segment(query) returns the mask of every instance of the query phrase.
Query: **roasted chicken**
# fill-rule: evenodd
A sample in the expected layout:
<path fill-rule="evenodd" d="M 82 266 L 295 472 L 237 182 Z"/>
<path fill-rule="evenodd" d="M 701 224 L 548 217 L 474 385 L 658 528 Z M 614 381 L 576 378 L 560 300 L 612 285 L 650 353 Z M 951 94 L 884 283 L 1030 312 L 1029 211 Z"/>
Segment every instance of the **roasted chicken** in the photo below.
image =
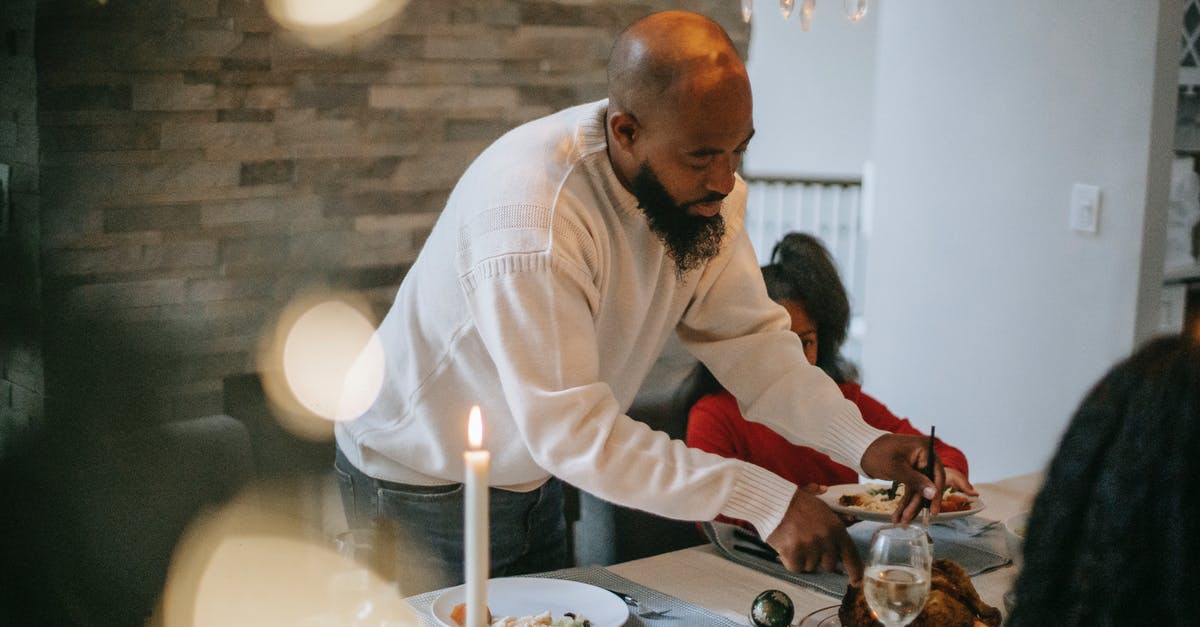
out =
<path fill-rule="evenodd" d="M 930 595 L 925 607 L 915 620 L 910 623 L 910 627 L 975 627 L 979 625 L 998 627 L 1001 623 L 1001 612 L 996 608 L 988 605 L 982 601 L 964 569 L 958 563 L 944 559 L 938 559 L 933 563 Z M 838 614 L 842 627 L 882 627 L 881 623 L 875 620 L 864 596 L 862 587 L 848 586 Z"/>

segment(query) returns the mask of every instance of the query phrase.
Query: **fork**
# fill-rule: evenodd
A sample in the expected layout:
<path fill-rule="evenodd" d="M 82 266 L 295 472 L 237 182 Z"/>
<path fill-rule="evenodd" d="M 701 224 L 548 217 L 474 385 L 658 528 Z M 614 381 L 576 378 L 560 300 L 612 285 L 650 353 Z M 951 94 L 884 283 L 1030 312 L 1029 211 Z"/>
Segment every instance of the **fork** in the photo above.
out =
<path fill-rule="evenodd" d="M 625 593 L 619 591 L 605 588 L 615 595 L 628 605 L 635 613 L 638 617 L 651 619 L 660 618 L 665 616 L 671 611 L 670 607 L 664 610 L 655 610 L 643 608 L 637 599 Z"/>

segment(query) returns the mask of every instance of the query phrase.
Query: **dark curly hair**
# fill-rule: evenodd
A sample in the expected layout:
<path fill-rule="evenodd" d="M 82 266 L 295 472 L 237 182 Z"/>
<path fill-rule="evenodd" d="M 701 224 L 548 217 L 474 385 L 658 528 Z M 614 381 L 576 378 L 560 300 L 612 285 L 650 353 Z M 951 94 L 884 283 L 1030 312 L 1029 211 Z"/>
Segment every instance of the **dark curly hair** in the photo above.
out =
<path fill-rule="evenodd" d="M 791 232 L 784 236 L 773 248 L 770 264 L 761 268 L 769 297 L 776 301 L 789 300 L 800 303 L 817 327 L 818 345 L 817 364 L 839 384 L 847 379 L 839 351 L 847 335 L 851 311 L 848 297 L 832 256 L 819 239 L 807 233 Z"/>
<path fill-rule="evenodd" d="M 1030 513 L 1024 549 L 1024 565 L 1016 583 L 1014 608 L 1007 624 L 1019 627 L 1042 625 L 1062 626 L 1172 625 L 1195 624 L 1192 575 L 1200 562 L 1200 499 L 1191 493 L 1200 475 L 1200 346 L 1180 336 L 1154 340 L 1114 367 L 1088 392 L 1064 433 Z"/>

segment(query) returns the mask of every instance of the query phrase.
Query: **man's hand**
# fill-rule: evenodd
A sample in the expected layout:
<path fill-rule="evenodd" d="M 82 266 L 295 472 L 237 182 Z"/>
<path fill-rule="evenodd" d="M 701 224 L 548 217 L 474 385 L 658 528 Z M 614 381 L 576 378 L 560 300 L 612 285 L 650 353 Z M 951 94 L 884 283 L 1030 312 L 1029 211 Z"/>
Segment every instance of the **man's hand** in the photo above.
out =
<path fill-rule="evenodd" d="M 928 438 L 917 436 L 897 434 L 886 434 L 878 438 L 868 447 L 861 460 L 861 467 L 870 477 L 903 482 L 905 486 L 905 491 L 892 516 L 893 522 L 908 523 L 920 511 L 922 497 L 930 501 L 930 514 L 937 515 L 940 511 L 941 497 L 946 481 L 945 469 L 938 459 L 928 460 Z M 932 481 L 923 474 L 932 460 Z"/>
<path fill-rule="evenodd" d="M 828 572 L 834 571 L 838 563 L 842 563 L 852 584 L 862 580 L 863 567 L 855 545 L 849 536 L 842 522 L 825 503 L 802 488 L 797 488 L 781 523 L 765 540 L 777 551 L 784 566 L 791 572 L 809 572 L 819 569 Z"/>
<path fill-rule="evenodd" d="M 809 483 L 800 487 L 800 489 L 810 494 L 815 495 L 825 494 L 828 490 L 828 486 L 813 483 Z M 861 520 L 851 515 L 840 513 L 835 513 L 843 524 L 848 527 L 859 522 Z M 948 479 L 949 480 L 951 469 L 947 469 Z"/>

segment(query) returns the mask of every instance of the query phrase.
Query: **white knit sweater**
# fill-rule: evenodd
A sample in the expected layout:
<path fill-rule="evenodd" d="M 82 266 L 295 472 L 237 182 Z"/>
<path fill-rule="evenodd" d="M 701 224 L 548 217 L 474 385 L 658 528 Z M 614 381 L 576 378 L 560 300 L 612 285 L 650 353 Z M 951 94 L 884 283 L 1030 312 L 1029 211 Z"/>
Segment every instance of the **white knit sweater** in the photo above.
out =
<path fill-rule="evenodd" d="M 377 333 L 388 356 L 383 390 L 369 412 L 336 428 L 338 446 L 356 466 L 373 477 L 402 483 L 438 484 L 462 480 L 468 409 L 478 403 L 485 422 L 484 446 L 491 451 L 491 485 L 519 491 L 533 489 L 553 475 L 608 501 L 677 519 L 708 520 L 719 514 L 750 521 L 766 536 L 778 525 L 797 486 L 760 467 L 698 451 L 624 415 L 668 337 L 673 331 L 741 402 L 745 416 L 770 426 L 791 441 L 808 445 L 859 471 L 860 455 L 881 432 L 863 422 L 857 409 L 822 371 L 808 364 L 785 311 L 768 299 L 753 250 L 743 228 L 747 188 L 740 179 L 721 209 L 728 226 L 722 252 L 704 267 L 678 278 L 676 268 L 631 195 L 620 184 L 607 157 L 604 124 L 606 101 L 567 109 L 512 130 L 483 152 L 463 175 Z"/>

